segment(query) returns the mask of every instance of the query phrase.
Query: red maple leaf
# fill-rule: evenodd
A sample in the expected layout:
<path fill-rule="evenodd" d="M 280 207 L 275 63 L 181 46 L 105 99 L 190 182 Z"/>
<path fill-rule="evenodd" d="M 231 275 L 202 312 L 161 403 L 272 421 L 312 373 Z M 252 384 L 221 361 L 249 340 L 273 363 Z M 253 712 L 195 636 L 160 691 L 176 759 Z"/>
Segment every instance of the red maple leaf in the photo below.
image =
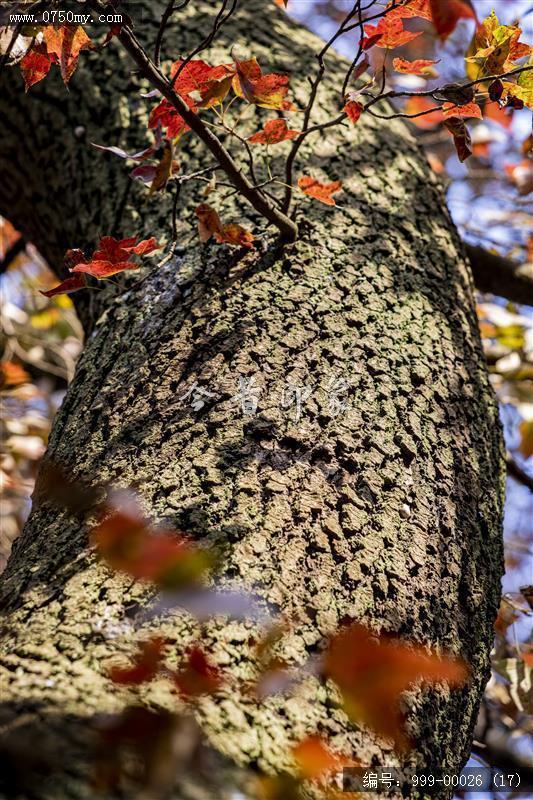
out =
<path fill-rule="evenodd" d="M 187 62 L 180 60 L 174 62 L 171 68 L 171 80 L 176 74 L 178 75 L 174 82 L 174 89 L 178 94 L 183 95 L 189 94 L 194 91 L 202 92 L 209 83 L 216 77 L 220 77 L 220 67 L 213 67 L 200 59 L 193 60 Z"/>
<path fill-rule="evenodd" d="M 454 117 L 460 117 L 467 118 L 471 117 L 475 118 L 482 119 L 482 114 L 481 109 L 478 104 L 474 102 L 471 102 L 463 105 L 459 105 L 452 103 L 444 103 L 442 107 L 442 111 L 445 118 Z"/>
<path fill-rule="evenodd" d="M 234 62 L 235 75 L 233 81 L 233 89 L 238 96 L 243 97 L 251 103 L 266 108 L 281 110 L 289 110 L 294 107 L 286 98 L 288 91 L 289 79 L 288 75 L 277 73 L 263 74 L 261 68 L 255 58 L 245 61 L 238 61 Z"/>
<path fill-rule="evenodd" d="M 185 697 L 196 697 L 207 694 L 212 694 L 218 690 L 223 683 L 222 675 L 220 670 L 209 662 L 203 650 L 197 646 L 189 648 L 184 666 L 174 674 L 174 681 L 181 695 Z"/>
<path fill-rule="evenodd" d="M 80 52 L 85 49 L 93 49 L 94 46 L 82 26 L 67 25 L 56 28 L 52 25 L 44 27 L 42 33 L 42 41 L 34 44 L 22 60 L 20 64 L 25 83 L 26 90 L 44 78 L 54 63 L 59 65 L 63 80 L 67 85 L 77 66 Z"/>
<path fill-rule="evenodd" d="M 293 139 L 300 134 L 300 131 L 294 130 L 288 128 L 286 120 L 282 119 L 276 119 L 266 122 L 262 131 L 257 132 L 248 138 L 249 143 L 270 145 Z"/>
<path fill-rule="evenodd" d="M 148 126 L 152 129 L 157 129 L 159 125 L 164 131 L 166 128 L 166 139 L 174 139 L 190 129 L 186 122 L 171 102 L 164 98 L 158 105 L 153 108 L 150 114 Z M 183 98 L 191 110 L 196 112 L 198 110 L 196 101 L 187 94 Z"/>
<path fill-rule="evenodd" d="M 45 291 L 41 290 L 41 294 L 49 298 L 60 294 L 70 294 L 81 289 L 86 287 L 86 280 L 83 275 L 78 275 L 66 278 L 58 285 L 49 290 Z"/>
<path fill-rule="evenodd" d="M 477 21 L 477 16 L 470 0 L 429 0 L 429 6 L 433 23 L 440 38 L 444 40 L 453 32 L 460 18 L 471 18 Z"/>
<path fill-rule="evenodd" d="M 353 124 L 356 124 L 360 117 L 364 109 L 364 105 L 357 101 L 349 99 L 344 106 L 343 110 L 347 115 L 350 120 Z"/>
<path fill-rule="evenodd" d="M 140 264 L 131 260 L 131 255 L 146 255 L 160 248 L 154 237 L 138 242 L 137 237 L 119 240 L 108 236 L 102 238 L 96 251 L 88 262 L 78 262 L 70 271 L 74 273 L 85 273 L 100 279 L 105 278 L 122 271 L 138 269 Z"/>
<path fill-rule="evenodd" d="M 34 46 L 23 58 L 20 63 L 21 72 L 24 79 L 25 89 L 27 92 L 31 86 L 41 81 L 48 73 L 52 65 L 52 62 L 48 55 L 44 46 Z"/>
<path fill-rule="evenodd" d="M 365 36 L 362 42 L 364 49 L 369 49 L 364 47 L 364 43 L 373 38 L 379 36 L 379 39 L 375 42 L 376 46 L 383 48 L 392 49 L 407 44 L 422 34 L 422 31 L 418 32 L 413 32 L 405 30 L 403 26 L 403 22 L 401 17 L 393 17 L 387 15 L 380 19 L 377 25 L 366 24 L 364 27 Z"/>
<path fill-rule="evenodd" d="M 196 547 L 179 531 L 165 531 L 152 529 L 138 511 L 113 509 L 110 514 L 108 508 L 90 534 L 99 554 L 113 569 L 125 572 L 138 579 L 152 581 L 158 585 L 170 588 L 179 588 L 194 585 L 212 564 L 213 560 L 208 552 Z"/>

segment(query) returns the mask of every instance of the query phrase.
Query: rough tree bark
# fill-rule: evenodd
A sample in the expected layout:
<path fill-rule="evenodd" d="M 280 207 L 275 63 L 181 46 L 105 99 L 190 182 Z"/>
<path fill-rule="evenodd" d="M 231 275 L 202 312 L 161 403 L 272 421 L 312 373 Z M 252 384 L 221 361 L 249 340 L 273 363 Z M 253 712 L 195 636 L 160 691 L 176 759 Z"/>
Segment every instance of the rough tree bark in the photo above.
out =
<path fill-rule="evenodd" d="M 463 656 L 473 668 L 471 685 L 459 692 L 413 690 L 405 700 L 416 747 L 408 760 L 429 767 L 459 768 L 467 757 L 479 701 L 485 683 L 502 566 L 501 526 L 503 455 L 496 405 L 487 380 L 474 309 L 472 280 L 440 187 L 404 123 L 366 120 L 354 128 L 342 127 L 309 139 L 301 163 L 304 172 L 343 180 L 344 191 L 335 210 L 302 200 L 300 216 L 301 239 L 282 250 L 265 234 L 258 251 L 244 254 L 196 242 L 193 210 L 201 192 L 187 183 L 180 215 L 180 248 L 175 259 L 130 281 L 124 291 L 90 292 L 80 311 L 88 332 L 86 347 L 51 434 L 47 455 L 78 479 L 138 489 L 148 513 L 225 552 L 220 583 L 252 588 L 272 606 L 299 620 L 284 644 L 287 659 L 300 663 L 345 616 Z M 119 709 L 127 698 L 103 677 L 109 658 L 131 650 L 136 603 L 143 603 L 144 589 L 110 573 L 88 548 L 85 521 L 53 507 L 37 488 L 32 513 L 2 579 L 3 612 L 1 670 L 4 743 L 14 737 L 13 716 L 27 736 L 56 737 L 63 775 L 31 787 L 28 797 L 85 797 L 83 752 L 67 758 L 67 748 L 83 739 L 94 715 Z M 139 96 L 144 86 L 114 43 L 101 54 L 83 54 L 69 93 L 51 76 L 25 98 L 18 74 L 3 75 L 0 208 L 55 267 L 68 246 L 92 246 L 100 233 L 148 234 L 169 240 L 169 199 L 144 199 L 128 179 L 124 162 L 91 149 L 89 142 L 134 146 L 145 143 L 147 101 Z M 367 763 L 396 764 L 391 748 L 369 732 L 347 723 L 332 687 L 320 688 L 309 678 L 294 700 L 272 698 L 259 705 L 235 691 L 203 704 L 199 719 L 213 746 L 236 763 L 277 771 L 287 765 L 289 744 L 318 728 L 339 748 Z M 265 0 L 249 0 L 223 37 L 212 59 L 227 60 L 230 45 L 248 46 L 264 66 L 291 73 L 296 101 L 302 105 L 318 41 Z M 248 676 L 250 625 L 217 622 L 207 627 L 214 658 L 240 678 Z M 166 37 L 173 57 L 197 44 L 213 17 L 212 2 L 193 2 Z M 320 96 L 317 119 L 338 111 L 337 93 L 345 63 L 333 56 Z M 239 376 L 253 377 L 262 390 L 257 416 L 245 417 L 234 400 Z M 286 382 L 313 387 L 299 423 L 279 402 Z M 324 388 L 333 376 L 350 383 L 350 411 L 334 416 Z M 187 617 L 173 617 L 160 626 L 182 649 L 195 635 L 195 625 Z M 195 381 L 217 395 L 197 414 L 180 398 Z M 189 138 L 182 159 L 187 169 L 211 163 L 202 148 Z M 142 36 L 153 42 L 162 2 L 145 8 Z M 233 216 L 252 225 L 261 222 L 236 198 Z M 154 705 L 169 703 L 158 685 L 146 697 Z M 136 639 L 159 621 L 134 630 Z"/>

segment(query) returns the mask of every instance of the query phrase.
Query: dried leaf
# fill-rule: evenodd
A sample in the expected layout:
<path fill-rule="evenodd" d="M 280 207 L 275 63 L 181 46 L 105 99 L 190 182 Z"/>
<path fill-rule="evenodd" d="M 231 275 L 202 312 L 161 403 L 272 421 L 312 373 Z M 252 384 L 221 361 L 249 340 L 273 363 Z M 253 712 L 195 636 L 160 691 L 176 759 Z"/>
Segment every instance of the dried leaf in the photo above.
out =
<path fill-rule="evenodd" d="M 247 248 L 252 248 L 254 239 L 253 235 L 241 226 L 237 224 L 222 224 L 219 216 L 215 209 L 207 204 L 200 204 L 195 210 L 198 220 L 198 225 L 200 240 L 204 242 L 208 241 L 212 236 L 220 243 L 224 243 Z"/>
<path fill-rule="evenodd" d="M 469 132 L 463 120 L 456 116 L 452 116 L 449 118 L 444 120 L 445 127 L 449 130 L 453 137 L 455 147 L 460 161 L 463 162 L 472 154 L 471 139 Z"/>

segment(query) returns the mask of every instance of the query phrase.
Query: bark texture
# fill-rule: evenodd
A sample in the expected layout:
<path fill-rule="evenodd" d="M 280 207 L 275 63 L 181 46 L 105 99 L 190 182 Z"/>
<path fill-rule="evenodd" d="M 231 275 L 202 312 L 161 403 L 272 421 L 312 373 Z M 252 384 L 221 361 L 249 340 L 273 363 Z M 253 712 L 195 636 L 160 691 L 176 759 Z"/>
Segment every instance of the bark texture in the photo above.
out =
<path fill-rule="evenodd" d="M 308 141 L 299 171 L 345 183 L 337 210 L 301 201 L 301 240 L 281 250 L 265 234 L 258 251 L 242 255 L 214 245 L 200 246 L 192 229 L 199 190 L 188 185 L 179 219 L 182 248 L 174 260 L 130 280 L 124 291 L 90 292 L 81 312 L 90 333 L 74 379 L 55 422 L 47 454 L 70 474 L 93 483 L 136 488 L 149 514 L 224 552 L 221 585 L 252 588 L 267 604 L 298 620 L 281 645 L 286 659 L 299 664 L 345 616 L 463 656 L 473 668 L 471 685 L 459 692 L 414 690 L 404 700 L 417 746 L 407 760 L 428 767 L 460 768 L 467 756 L 480 697 L 485 683 L 502 567 L 501 515 L 503 454 L 496 405 L 488 383 L 475 316 L 471 276 L 437 181 L 404 124 L 369 120 L 353 128 L 334 129 Z M 4 737 L 9 739 L 14 713 L 38 736 L 54 734 L 61 750 L 77 745 L 95 715 L 119 709 L 128 697 L 105 679 L 103 670 L 113 656 L 131 651 L 132 639 L 160 627 L 182 650 L 198 632 L 186 615 L 136 626 L 136 609 L 146 596 L 144 588 L 110 573 L 87 548 L 87 521 L 56 510 L 37 489 L 33 510 L 2 579 L 3 620 L 0 667 Z M 143 85 L 115 44 L 99 55 L 83 55 L 69 93 L 50 77 L 26 98 L 18 75 L 4 75 L 0 107 L 5 121 L 1 157 L 0 208 L 55 265 L 67 247 L 93 245 L 99 233 L 146 234 L 169 238 L 169 200 L 146 199 L 130 185 L 123 162 L 90 149 L 89 142 L 134 146 L 144 144 L 147 102 L 138 95 Z M 398 761 L 389 745 L 347 721 L 333 687 L 308 679 L 292 699 L 274 697 L 258 705 L 234 690 L 203 703 L 199 719 L 213 746 L 235 763 L 273 771 L 287 766 L 289 744 L 318 728 L 335 746 L 367 763 L 392 765 Z M 302 104 L 318 41 L 265 0 L 249 0 L 211 58 L 227 61 L 230 44 L 247 45 L 265 66 L 291 73 L 297 102 Z M 206 626 L 214 659 L 240 679 L 250 676 L 250 625 L 219 621 Z M 63 762 L 63 777 L 33 787 L 28 797 L 90 797 L 80 753 Z M 166 39 L 183 53 L 196 44 L 214 16 L 213 3 L 194 2 Z M 317 120 L 337 111 L 342 61 L 333 57 L 318 101 Z M 247 418 L 236 401 L 240 376 L 253 378 L 262 390 L 257 415 Z M 312 387 L 300 420 L 279 402 L 286 383 Z M 326 388 L 332 377 L 348 381 L 350 410 L 334 415 Z M 216 395 L 197 413 L 181 398 L 195 382 Z M 211 161 L 191 138 L 181 159 L 191 169 Z M 152 42 L 163 3 L 152 2 L 141 33 Z M 146 700 L 156 706 L 172 702 L 159 683 L 146 691 Z M 250 210 L 234 201 L 234 218 L 258 224 Z"/>

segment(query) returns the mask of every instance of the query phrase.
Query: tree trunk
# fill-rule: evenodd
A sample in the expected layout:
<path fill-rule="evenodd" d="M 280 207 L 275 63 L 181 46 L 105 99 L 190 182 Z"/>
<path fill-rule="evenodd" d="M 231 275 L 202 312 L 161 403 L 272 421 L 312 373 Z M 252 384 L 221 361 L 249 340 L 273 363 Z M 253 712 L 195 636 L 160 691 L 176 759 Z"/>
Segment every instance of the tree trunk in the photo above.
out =
<path fill-rule="evenodd" d="M 461 691 L 415 690 L 405 700 L 416 748 L 406 760 L 428 768 L 460 769 L 468 755 L 479 701 L 488 675 L 492 630 L 500 593 L 503 452 L 496 405 L 487 379 L 474 308 L 472 281 L 441 188 L 403 122 L 371 120 L 310 136 L 298 172 L 344 182 L 335 209 L 301 198 L 299 242 L 282 250 L 269 232 L 250 254 L 196 241 L 193 209 L 201 199 L 199 187 L 187 183 L 179 217 L 180 249 L 172 261 L 129 278 L 124 290 L 88 291 L 79 311 L 88 331 L 86 347 L 51 434 L 47 456 L 75 479 L 137 489 L 148 514 L 225 551 L 220 584 L 248 588 L 296 622 L 284 644 L 286 659 L 299 664 L 346 617 L 463 656 L 473 669 L 470 685 Z M 145 602 L 146 590 L 108 571 L 87 547 L 87 521 L 55 508 L 37 487 L 32 513 L 2 579 L 3 625 L 0 667 L 5 741 L 12 737 L 12 717 L 38 737 L 53 735 L 60 753 L 80 741 L 95 715 L 119 709 L 128 698 L 103 676 L 111 657 L 131 650 L 133 639 L 159 627 L 182 649 L 198 632 L 188 616 L 175 616 L 133 628 L 136 604 Z M 52 75 L 25 97 L 17 69 L 4 76 L 0 106 L 5 122 L 1 159 L 0 208 L 55 267 L 67 247 L 91 247 L 102 234 L 151 234 L 169 242 L 170 199 L 146 198 L 129 180 L 124 162 L 90 148 L 90 142 L 142 147 L 146 140 L 146 88 L 116 42 L 99 54 L 82 53 L 69 93 Z M 237 691 L 203 702 L 199 720 L 213 747 L 235 762 L 274 771 L 287 767 L 290 744 L 317 729 L 364 764 L 394 765 L 398 760 L 387 743 L 348 722 L 331 687 L 320 688 L 311 677 L 293 700 L 275 697 L 258 705 Z M 265 0 L 249 0 L 206 60 L 227 61 L 230 45 L 247 46 L 265 68 L 289 72 L 297 104 L 303 107 L 319 41 Z M 242 680 L 250 674 L 250 623 L 208 624 L 213 659 Z M 168 45 L 188 52 L 213 21 L 213 3 L 197 2 L 179 14 L 167 37 Z M 63 777 L 33 786 L 27 797 L 85 797 L 83 746 L 77 756 L 62 758 Z M 345 62 L 332 56 L 319 98 L 316 120 L 338 113 L 338 93 Z M 262 391 L 256 416 L 245 416 L 236 400 L 240 376 L 253 377 Z M 312 388 L 299 419 L 279 402 L 286 383 Z M 190 136 L 179 155 L 186 171 L 211 164 L 210 156 Z M 332 377 L 347 381 L 350 409 L 335 415 L 326 390 Z M 261 229 L 261 220 L 237 198 L 223 216 Z M 197 412 L 182 398 L 195 382 L 215 395 Z M 140 32 L 152 42 L 163 3 L 151 2 Z M 159 684 L 145 694 L 153 706 L 170 702 Z"/>

